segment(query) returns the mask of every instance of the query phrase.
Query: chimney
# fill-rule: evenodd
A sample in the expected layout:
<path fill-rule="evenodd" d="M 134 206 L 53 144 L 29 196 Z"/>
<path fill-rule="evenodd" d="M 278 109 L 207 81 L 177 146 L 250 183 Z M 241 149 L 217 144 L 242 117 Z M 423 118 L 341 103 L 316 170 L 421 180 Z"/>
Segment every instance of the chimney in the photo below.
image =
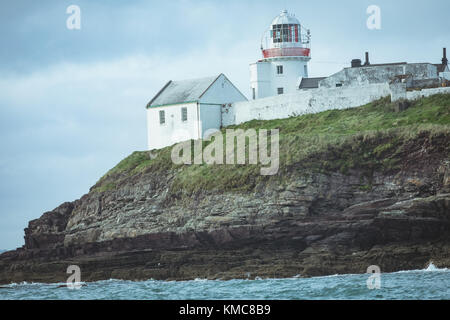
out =
<path fill-rule="evenodd" d="M 370 65 L 369 58 L 369 52 L 365 52 L 365 61 L 364 66 L 366 66 Z"/>
<path fill-rule="evenodd" d="M 443 53 L 442 64 L 444 65 L 448 65 L 448 60 L 446 56 L 446 48 L 443 48 Z"/>
<path fill-rule="evenodd" d="M 351 62 L 351 66 L 352 68 L 361 67 L 361 60 L 359 59 L 353 59 Z"/>

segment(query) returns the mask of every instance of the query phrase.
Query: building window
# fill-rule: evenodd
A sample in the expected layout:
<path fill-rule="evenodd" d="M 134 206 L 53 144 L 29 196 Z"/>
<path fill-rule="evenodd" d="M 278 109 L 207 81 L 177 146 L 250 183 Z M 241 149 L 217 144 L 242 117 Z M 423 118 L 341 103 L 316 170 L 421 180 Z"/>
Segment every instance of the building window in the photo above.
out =
<path fill-rule="evenodd" d="M 342 83 L 336 83 L 336 87 L 342 87 Z"/>
<path fill-rule="evenodd" d="M 283 66 L 282 65 L 278 65 L 277 68 L 277 74 L 283 74 Z"/>
<path fill-rule="evenodd" d="M 254 101 L 256 97 L 256 89 L 254 88 L 252 88 L 252 97 Z"/>
<path fill-rule="evenodd" d="M 308 77 L 307 67 L 308 66 L 304 65 L 304 76 L 307 77 Z"/>
<path fill-rule="evenodd" d="M 164 124 L 165 122 L 165 112 L 164 110 L 160 110 L 159 113 L 159 120 L 160 124 Z"/>
<path fill-rule="evenodd" d="M 279 95 L 284 93 L 284 89 L 282 88 L 277 88 L 277 92 Z"/>
<path fill-rule="evenodd" d="M 182 122 L 188 121 L 187 120 L 187 109 L 186 107 L 182 107 L 181 110 L 181 118 Z"/>

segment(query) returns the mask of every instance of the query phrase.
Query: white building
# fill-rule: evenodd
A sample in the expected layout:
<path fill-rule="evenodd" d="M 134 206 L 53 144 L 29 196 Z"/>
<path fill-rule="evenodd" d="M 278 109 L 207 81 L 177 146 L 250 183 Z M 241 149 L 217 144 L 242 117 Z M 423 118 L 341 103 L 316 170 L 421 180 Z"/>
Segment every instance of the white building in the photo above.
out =
<path fill-rule="evenodd" d="M 397 79 L 405 82 L 408 88 L 416 88 L 436 86 L 440 86 L 442 81 L 447 79 L 446 75 L 448 71 L 448 61 L 446 57 L 446 48 L 443 48 L 442 64 L 422 63 L 411 63 L 403 62 L 391 63 L 373 64 L 369 62 L 369 53 L 366 51 L 364 64 L 362 64 L 360 59 L 353 59 L 351 62 L 351 67 L 346 68 L 326 78 L 317 78 L 316 87 L 324 88 L 345 87 L 359 87 L 364 85 L 373 84 L 389 83 Z M 305 89 L 302 82 L 299 89 Z"/>
<path fill-rule="evenodd" d="M 443 52 L 442 63 L 440 64 L 435 64 L 436 67 L 440 78 L 446 80 L 450 80 L 450 70 L 448 64 L 448 60 L 446 54 L 446 48 L 443 48 Z"/>
<path fill-rule="evenodd" d="M 233 85 L 225 75 L 221 74 L 219 76 L 197 79 L 178 81 L 169 81 L 156 95 L 147 105 L 147 116 L 148 150 L 157 149 L 165 147 L 181 141 L 185 141 L 191 139 L 201 139 L 208 129 L 220 129 L 222 125 L 221 107 L 225 104 L 229 104 L 234 102 L 247 100 L 245 96 Z"/>
<path fill-rule="evenodd" d="M 411 99 L 432 94 L 450 92 L 450 72 L 445 47 L 443 51 L 442 64 L 400 62 L 396 63 L 370 64 L 368 51 L 364 64 L 358 59 L 353 59 L 350 66 L 328 77 L 308 78 L 308 63 L 310 59 L 310 32 L 302 27 L 297 19 L 285 10 L 275 18 L 263 36 L 261 47 L 263 59 L 250 65 L 250 84 L 253 98 L 250 102 L 223 74 L 215 77 L 180 81 L 169 81 L 147 105 L 148 145 L 149 150 L 162 148 L 182 141 L 202 139 L 209 130 L 216 130 L 226 126 L 238 124 L 255 119 L 266 120 L 285 118 L 292 116 L 319 112 L 332 109 L 342 109 L 356 107 L 390 95 L 393 102 L 399 99 Z"/>
<path fill-rule="evenodd" d="M 255 63 L 250 64 L 250 78 L 252 99 L 257 99 L 275 95 L 296 92 L 303 77 L 308 77 L 308 69 L 307 64 L 310 59 L 310 32 L 302 27 L 297 19 L 285 10 L 273 20 L 269 28 L 264 34 L 262 40 L 261 47 L 263 58 Z"/>

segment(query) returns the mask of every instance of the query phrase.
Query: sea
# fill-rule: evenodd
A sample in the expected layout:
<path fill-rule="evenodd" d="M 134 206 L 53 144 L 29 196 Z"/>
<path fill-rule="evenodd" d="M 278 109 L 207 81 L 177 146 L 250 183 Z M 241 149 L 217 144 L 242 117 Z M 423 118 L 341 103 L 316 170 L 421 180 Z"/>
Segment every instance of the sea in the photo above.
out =
<path fill-rule="evenodd" d="M 278 279 L 226 280 L 214 280 L 198 279 L 187 281 L 162 281 L 158 280 L 130 281 L 113 279 L 93 282 L 79 283 L 69 288 L 63 283 L 46 284 L 42 283 L 14 283 L 0 287 L 0 300 L 121 300 L 223 300 L 290 300 L 294 299 L 357 300 L 435 300 L 450 299 L 450 269 L 444 268 L 440 269 L 431 264 L 426 269 L 374 274 L 351 274 L 304 278 L 297 276 L 292 278 Z"/>

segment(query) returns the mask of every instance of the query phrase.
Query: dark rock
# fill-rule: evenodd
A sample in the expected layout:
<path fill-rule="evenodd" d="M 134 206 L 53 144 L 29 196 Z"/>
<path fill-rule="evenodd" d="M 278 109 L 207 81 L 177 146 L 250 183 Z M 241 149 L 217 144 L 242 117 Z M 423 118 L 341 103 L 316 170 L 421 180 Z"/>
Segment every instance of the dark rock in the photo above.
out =
<path fill-rule="evenodd" d="M 0 283 L 28 281 L 45 282 L 65 282 L 67 266 L 80 265 L 83 281 L 117 278 L 130 279 L 169 279 L 222 278 L 272 277 L 311 276 L 341 273 L 365 273 L 369 265 L 379 265 L 383 272 L 422 268 L 431 261 L 438 267 L 450 267 L 450 174 L 448 158 L 448 137 L 432 140 L 423 135 L 419 143 L 410 141 L 407 152 L 400 153 L 402 166 L 393 171 L 371 170 L 371 186 L 367 189 L 367 168 L 354 168 L 347 173 L 335 172 L 324 173 L 293 166 L 283 174 L 283 184 L 271 180 L 258 182 L 254 190 L 240 193 L 232 192 L 199 191 L 189 199 L 178 201 L 180 196 L 169 192 L 175 172 L 143 172 L 130 176 L 120 176 L 120 183 L 116 189 L 99 192 L 94 188 L 79 200 L 66 203 L 30 222 L 25 231 L 25 247 L 3 253 L 0 257 Z"/>

